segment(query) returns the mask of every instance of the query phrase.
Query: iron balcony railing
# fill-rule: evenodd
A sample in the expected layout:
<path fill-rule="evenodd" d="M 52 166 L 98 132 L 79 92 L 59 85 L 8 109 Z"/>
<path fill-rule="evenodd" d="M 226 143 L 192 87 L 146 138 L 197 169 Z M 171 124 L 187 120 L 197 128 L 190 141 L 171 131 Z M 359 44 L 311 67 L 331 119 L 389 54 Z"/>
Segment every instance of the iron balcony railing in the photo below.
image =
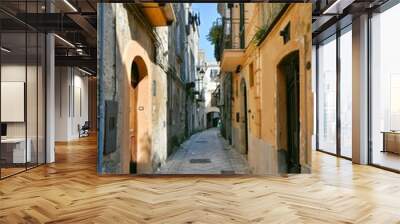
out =
<path fill-rule="evenodd" d="M 220 39 L 218 44 L 219 50 L 219 56 L 222 57 L 223 51 L 226 49 L 243 49 L 245 48 L 244 43 L 244 34 L 245 34 L 244 30 L 244 26 L 241 26 L 241 29 L 238 35 L 239 35 L 239 42 L 233 41 L 234 35 L 233 37 L 232 30 L 232 22 L 231 18 L 220 18 L 222 19 L 218 20 L 218 25 L 220 25 L 222 30 L 221 31 Z"/>
<path fill-rule="evenodd" d="M 221 58 L 224 50 L 225 48 L 228 49 L 232 48 L 232 44 L 231 25 L 231 20 L 228 18 L 221 18 L 221 19 L 217 21 L 217 26 L 221 27 L 220 36 L 219 42 L 217 44 L 217 48 L 215 49 L 217 54 L 216 55 L 218 61 L 220 61 Z"/>

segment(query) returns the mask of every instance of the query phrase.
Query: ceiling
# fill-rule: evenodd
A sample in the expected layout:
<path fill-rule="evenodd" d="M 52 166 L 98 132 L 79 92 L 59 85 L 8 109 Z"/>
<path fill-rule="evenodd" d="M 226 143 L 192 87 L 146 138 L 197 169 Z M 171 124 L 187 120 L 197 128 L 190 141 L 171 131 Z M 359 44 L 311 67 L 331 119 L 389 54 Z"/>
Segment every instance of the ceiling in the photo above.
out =
<path fill-rule="evenodd" d="M 313 43 L 315 44 L 321 41 L 334 34 L 339 29 L 341 29 L 351 24 L 353 17 L 357 16 L 363 13 L 367 13 L 369 11 L 373 11 L 390 0 L 312 0 L 313 6 L 313 26 L 312 30 L 313 38 Z"/>
<path fill-rule="evenodd" d="M 37 55 L 36 52 L 41 50 L 44 44 L 37 44 L 36 36 L 40 33 L 49 32 L 56 34 L 55 43 L 56 66 L 76 66 L 95 74 L 97 69 L 96 61 L 97 59 L 97 14 L 96 10 L 97 4 L 95 0 L 51 0 L 46 7 L 45 0 L 1 0 L 0 5 L 0 28 L 2 32 L 2 46 L 12 50 L 7 54 L 8 60 L 13 61 L 23 60 L 27 54 L 29 59 Z M 37 40 L 43 40 L 43 37 Z"/>

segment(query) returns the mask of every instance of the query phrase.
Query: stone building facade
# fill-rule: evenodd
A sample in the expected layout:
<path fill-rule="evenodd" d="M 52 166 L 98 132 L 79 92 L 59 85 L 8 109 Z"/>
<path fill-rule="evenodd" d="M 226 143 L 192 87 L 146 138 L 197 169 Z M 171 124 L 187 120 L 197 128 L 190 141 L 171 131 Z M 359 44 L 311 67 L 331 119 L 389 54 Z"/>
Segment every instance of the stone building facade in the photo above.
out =
<path fill-rule="evenodd" d="M 311 167 L 311 149 L 313 122 L 313 105 L 311 77 L 311 4 L 293 4 L 259 3 L 248 4 L 238 3 L 231 4 L 219 3 L 219 11 L 223 18 L 224 35 L 221 39 L 222 43 L 220 67 L 222 72 L 221 80 L 222 86 L 221 98 L 231 94 L 231 111 L 225 111 L 227 102 L 223 102 L 222 111 L 225 128 L 231 124 L 231 129 L 225 130 L 228 140 L 230 131 L 233 146 L 247 157 L 251 169 L 254 174 L 268 174 L 309 172 Z M 230 114 L 231 119 L 226 121 Z"/>
<path fill-rule="evenodd" d="M 162 56 L 168 52 L 168 25 L 175 21 L 173 10 L 170 5 L 154 5 L 140 4 L 104 3 L 99 5 L 98 18 L 99 22 L 98 55 L 99 76 L 98 81 L 98 101 L 99 131 L 98 135 L 99 165 L 102 173 L 151 173 L 167 159 L 167 81 L 168 59 Z"/>
<path fill-rule="evenodd" d="M 195 81 L 197 76 L 199 33 L 198 27 L 199 23 L 198 15 L 193 12 L 189 3 L 172 4 L 177 20 L 168 27 L 168 58 L 169 62 L 168 75 L 168 131 L 168 155 L 174 152 L 183 141 L 195 131 L 195 120 L 197 110 L 197 106 L 194 94 Z"/>
<path fill-rule="evenodd" d="M 186 137 L 185 123 L 186 121 L 186 110 L 185 106 L 186 98 L 186 87 L 185 82 L 187 69 L 185 59 L 185 44 L 186 40 L 185 29 L 185 9 L 182 4 L 172 4 L 175 11 L 176 21 L 168 27 L 168 48 L 169 48 L 168 55 L 169 64 L 167 80 L 168 84 L 168 121 L 167 125 L 168 145 L 168 155 L 172 154 Z"/>
<path fill-rule="evenodd" d="M 98 43 L 98 76 L 98 101 L 99 131 L 98 135 L 99 163 L 101 173 L 122 173 L 141 174 L 154 173 L 178 147 L 182 142 L 194 132 L 194 118 L 197 107 L 192 92 L 192 87 L 196 78 L 199 35 L 198 31 L 199 21 L 198 16 L 191 9 L 191 4 L 125 3 L 103 3 L 99 5 L 98 15 Z"/>
<path fill-rule="evenodd" d="M 195 97 L 195 90 L 196 80 L 198 76 L 198 65 L 199 37 L 200 39 L 199 32 L 200 18 L 198 13 L 194 12 L 191 7 L 191 3 L 183 3 L 185 10 L 184 12 L 185 16 L 185 29 L 187 37 L 187 43 L 185 47 L 186 53 L 185 57 L 187 68 L 186 75 L 187 93 L 188 95 L 186 104 L 187 114 L 187 119 L 186 121 L 188 136 L 192 135 L 196 130 L 196 117 L 198 116 L 197 111 L 199 105 L 197 103 Z"/>
<path fill-rule="evenodd" d="M 197 117 L 198 121 L 198 130 L 201 130 L 215 126 L 217 125 L 212 123 L 213 118 L 216 121 L 220 116 L 220 111 L 214 96 L 218 90 L 219 86 L 219 75 L 220 71 L 218 63 L 215 61 L 207 61 L 204 51 L 200 49 L 198 59 L 199 62 L 198 67 L 198 76 L 196 84 L 196 90 L 198 93 L 199 101 Z"/>
<path fill-rule="evenodd" d="M 204 126 L 208 128 L 215 127 L 218 125 L 218 121 L 220 117 L 220 110 L 217 104 L 213 101 L 213 97 L 219 85 L 219 75 L 220 71 L 219 66 L 216 62 L 207 62 L 206 64 L 204 77 L 203 78 L 203 88 L 205 104 L 204 122 Z"/>

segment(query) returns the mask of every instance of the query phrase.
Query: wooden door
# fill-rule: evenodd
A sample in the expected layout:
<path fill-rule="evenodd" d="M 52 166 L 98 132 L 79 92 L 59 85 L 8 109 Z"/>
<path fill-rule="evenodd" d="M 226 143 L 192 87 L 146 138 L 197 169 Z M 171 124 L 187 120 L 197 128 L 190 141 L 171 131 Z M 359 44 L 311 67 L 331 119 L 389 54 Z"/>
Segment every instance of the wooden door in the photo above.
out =
<path fill-rule="evenodd" d="M 287 130 L 288 156 L 288 173 L 300 173 L 299 154 L 299 116 L 299 62 L 298 53 L 294 53 L 288 57 L 286 63 L 282 66 L 285 66 L 286 83 L 287 99 Z"/>
<path fill-rule="evenodd" d="M 133 62 L 131 72 L 130 104 L 130 127 L 129 131 L 131 151 L 131 156 L 130 173 L 144 173 L 151 172 L 151 135 L 150 131 L 151 125 L 151 93 L 149 77 L 147 74 L 147 70 L 142 61 L 138 59 L 138 63 Z"/>
<path fill-rule="evenodd" d="M 136 89 L 136 118 L 136 130 L 135 134 L 136 138 L 137 158 L 137 173 L 146 173 L 151 172 L 151 135 L 150 131 L 151 125 L 151 93 L 149 77 L 145 76 L 144 78 L 140 80 L 139 84 Z"/>

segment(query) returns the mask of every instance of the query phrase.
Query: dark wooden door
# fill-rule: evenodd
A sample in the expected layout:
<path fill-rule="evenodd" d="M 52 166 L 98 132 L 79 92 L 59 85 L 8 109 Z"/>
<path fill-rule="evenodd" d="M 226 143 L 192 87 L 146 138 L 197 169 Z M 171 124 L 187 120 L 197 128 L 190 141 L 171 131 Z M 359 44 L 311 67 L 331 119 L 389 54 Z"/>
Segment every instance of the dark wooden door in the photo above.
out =
<path fill-rule="evenodd" d="M 248 155 L 248 115 L 247 96 L 247 90 L 245 80 L 243 80 L 245 79 L 241 80 L 241 92 L 242 102 L 241 100 L 242 106 L 241 112 L 242 114 L 242 120 L 241 129 L 243 130 L 242 133 L 242 142 L 245 148 L 244 153 Z"/>
<path fill-rule="evenodd" d="M 299 60 L 298 53 L 294 53 L 288 57 L 286 62 L 284 66 L 285 66 L 287 94 L 287 117 L 288 155 L 288 173 L 300 173 L 299 154 L 299 131 L 300 127 L 299 123 Z"/>

